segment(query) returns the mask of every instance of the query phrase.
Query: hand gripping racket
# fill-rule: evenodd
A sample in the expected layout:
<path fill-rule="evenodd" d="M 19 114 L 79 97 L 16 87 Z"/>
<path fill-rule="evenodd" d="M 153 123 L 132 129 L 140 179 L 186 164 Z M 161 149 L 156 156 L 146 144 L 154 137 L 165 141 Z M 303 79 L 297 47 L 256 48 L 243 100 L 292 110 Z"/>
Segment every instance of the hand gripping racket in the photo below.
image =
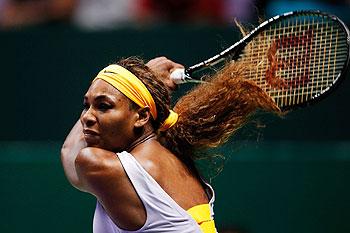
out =
<path fill-rule="evenodd" d="M 276 16 L 262 23 L 242 39 L 213 57 L 185 69 L 175 70 L 171 75 L 171 79 L 177 84 L 189 82 L 202 82 L 202 74 L 208 72 L 229 62 L 239 61 L 249 64 L 250 69 L 244 72 L 244 78 L 255 81 L 257 85 L 268 93 L 282 110 L 286 110 L 307 105 L 329 94 L 340 81 L 344 78 L 349 61 L 350 41 L 349 30 L 343 22 L 336 16 L 316 11 L 295 11 Z"/>

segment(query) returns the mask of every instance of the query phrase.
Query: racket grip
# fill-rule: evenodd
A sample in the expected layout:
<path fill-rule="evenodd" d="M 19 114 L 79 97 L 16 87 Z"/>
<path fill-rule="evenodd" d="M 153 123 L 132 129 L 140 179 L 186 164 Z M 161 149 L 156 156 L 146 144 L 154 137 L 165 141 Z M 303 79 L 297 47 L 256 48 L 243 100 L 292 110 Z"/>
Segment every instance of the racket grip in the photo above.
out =
<path fill-rule="evenodd" d="M 186 78 L 185 69 L 176 69 L 170 74 L 170 78 L 175 84 L 179 84 L 186 83 Z"/>

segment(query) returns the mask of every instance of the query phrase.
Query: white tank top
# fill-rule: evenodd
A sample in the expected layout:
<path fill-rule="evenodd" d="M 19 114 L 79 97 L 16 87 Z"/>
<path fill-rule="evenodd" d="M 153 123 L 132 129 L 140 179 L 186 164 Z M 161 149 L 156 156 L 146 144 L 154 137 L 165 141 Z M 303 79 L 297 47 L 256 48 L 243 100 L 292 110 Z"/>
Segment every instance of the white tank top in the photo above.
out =
<path fill-rule="evenodd" d="M 141 200 L 145 208 L 147 216 L 145 224 L 138 231 L 129 231 L 118 228 L 109 217 L 99 202 L 98 202 L 95 210 L 93 226 L 93 233 L 118 233 L 137 232 L 168 233 L 172 232 L 191 233 L 200 233 L 201 231 L 199 226 L 192 217 L 171 198 L 152 177 L 130 153 L 126 152 L 122 152 L 117 154 L 125 171 Z M 212 219 L 213 217 L 213 211 L 214 193 L 211 187 L 207 184 L 212 196 L 210 202 Z"/>

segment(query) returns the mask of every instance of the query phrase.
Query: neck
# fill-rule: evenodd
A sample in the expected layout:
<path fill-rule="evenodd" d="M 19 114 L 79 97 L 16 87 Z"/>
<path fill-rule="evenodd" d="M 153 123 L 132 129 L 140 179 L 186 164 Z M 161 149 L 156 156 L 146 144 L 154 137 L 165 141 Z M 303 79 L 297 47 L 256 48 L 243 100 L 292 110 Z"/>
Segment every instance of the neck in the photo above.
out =
<path fill-rule="evenodd" d="M 146 133 L 145 133 L 134 141 L 126 150 L 128 152 L 132 151 L 135 147 L 147 141 L 154 139 L 156 139 L 156 135 L 154 131 L 150 131 Z"/>

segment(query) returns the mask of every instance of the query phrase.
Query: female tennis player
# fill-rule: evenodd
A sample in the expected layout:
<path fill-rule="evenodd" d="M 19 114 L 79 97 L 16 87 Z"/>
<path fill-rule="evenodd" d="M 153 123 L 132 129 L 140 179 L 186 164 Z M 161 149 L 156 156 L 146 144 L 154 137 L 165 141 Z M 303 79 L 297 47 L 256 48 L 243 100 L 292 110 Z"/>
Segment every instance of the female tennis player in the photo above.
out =
<path fill-rule="evenodd" d="M 269 96 L 253 83 L 239 78 L 243 69 L 240 65 L 229 66 L 218 73 L 208 82 L 201 84 L 180 99 L 171 111 L 169 89 L 175 87 L 168 75 L 174 69 L 182 66 L 164 58 L 153 59 L 146 66 L 141 59 L 133 58 L 124 59 L 101 70 L 96 76 L 84 97 L 84 108 L 79 119 L 67 137 L 62 148 L 61 157 L 66 175 L 71 184 L 80 190 L 94 195 L 97 199 L 93 228 L 94 233 L 135 232 L 177 232 L 188 233 L 199 232 L 212 233 L 216 232 L 213 214 L 214 191 L 201 177 L 195 165 L 195 161 L 207 149 L 221 145 L 238 129 L 243 126 L 257 109 L 273 112 L 280 111 Z"/>

